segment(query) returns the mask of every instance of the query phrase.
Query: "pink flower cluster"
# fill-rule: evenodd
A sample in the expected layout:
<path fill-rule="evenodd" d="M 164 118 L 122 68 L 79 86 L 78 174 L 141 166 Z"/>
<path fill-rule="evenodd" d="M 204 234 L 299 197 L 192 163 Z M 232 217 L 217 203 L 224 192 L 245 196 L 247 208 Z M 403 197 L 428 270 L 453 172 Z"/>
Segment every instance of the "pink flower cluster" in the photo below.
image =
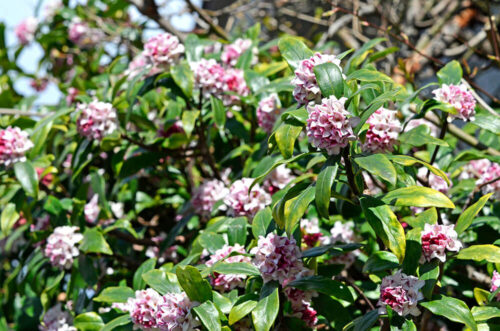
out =
<path fill-rule="evenodd" d="M 22 22 L 17 25 L 14 32 L 18 40 L 22 45 L 26 45 L 33 41 L 34 40 L 36 31 L 38 27 L 39 22 L 37 18 L 33 17 L 29 17 L 25 19 Z"/>
<path fill-rule="evenodd" d="M 413 276 L 409 276 L 403 273 L 400 270 L 393 275 L 385 277 L 382 280 L 380 291 L 380 297 L 377 305 L 380 306 L 379 313 L 385 314 L 387 305 L 391 307 L 396 312 L 401 316 L 405 316 L 409 314 L 416 316 L 420 315 L 420 312 L 417 306 L 419 300 L 423 299 L 423 296 L 420 290 L 424 286 L 425 282 Z"/>
<path fill-rule="evenodd" d="M 292 316 L 302 319 L 311 329 L 317 324 L 318 319 L 316 310 L 311 306 L 311 302 L 313 297 L 317 296 L 317 292 L 313 291 L 305 291 L 292 287 L 287 287 L 288 284 L 296 280 L 298 280 L 304 277 L 311 276 L 313 275 L 313 271 L 309 269 L 303 269 L 297 274 L 288 279 L 283 282 L 284 291 L 287 297 L 291 304 L 292 312 L 293 310 Z"/>
<path fill-rule="evenodd" d="M 300 224 L 301 228 L 303 242 L 305 243 L 308 248 L 314 247 L 318 242 L 322 236 L 322 233 L 320 232 L 319 223 L 317 218 L 309 219 L 302 219 Z"/>
<path fill-rule="evenodd" d="M 342 244 L 355 243 L 359 241 L 359 237 L 355 234 L 354 229 L 355 227 L 354 222 L 350 221 L 346 222 L 336 221 L 333 226 L 330 230 L 330 237 L 323 236 L 320 240 L 323 245 L 336 244 Z M 336 256 L 334 256 L 327 260 L 326 263 L 333 264 L 343 264 L 347 270 L 349 268 L 355 263 L 356 259 L 359 254 L 359 250 L 355 250 Z"/>
<path fill-rule="evenodd" d="M 44 16 L 46 20 L 51 20 L 61 8 L 65 7 L 64 6 L 61 0 L 48 0 L 45 5 L 44 8 Z"/>
<path fill-rule="evenodd" d="M 71 325 L 72 323 L 72 317 L 68 312 L 61 309 L 61 303 L 58 304 L 48 309 L 43 318 L 41 325 L 39 325 L 39 331 L 77 331 L 77 328 Z"/>
<path fill-rule="evenodd" d="M 177 37 L 169 33 L 162 33 L 152 37 L 145 43 L 144 48 L 144 56 L 148 57 L 154 65 L 156 67 L 167 69 L 173 64 L 177 62 L 179 58 L 184 52 L 184 46 L 182 45 Z"/>
<path fill-rule="evenodd" d="M 209 217 L 216 202 L 223 199 L 229 192 L 225 185 L 222 181 L 215 179 L 204 182 L 194 190 L 192 198 L 191 203 L 196 213 L 203 216 Z"/>
<path fill-rule="evenodd" d="M 228 257 L 233 252 L 244 254 L 246 253 L 244 247 L 236 243 L 234 246 L 225 245 L 220 249 L 215 252 L 205 264 L 209 267 L 211 267 L 218 262 L 223 260 L 227 263 L 234 263 L 239 262 L 250 263 L 251 261 L 250 257 L 241 255 L 235 255 Z M 247 275 L 241 274 L 221 274 L 214 272 L 213 276 L 210 277 L 212 286 L 216 289 L 222 292 L 226 292 L 230 291 L 235 288 L 243 286 Z"/>
<path fill-rule="evenodd" d="M 239 38 L 232 43 L 225 46 L 223 51 L 221 55 L 221 59 L 223 63 L 231 67 L 233 67 L 236 65 L 239 58 L 242 54 L 252 46 L 252 40 Z M 257 50 L 255 48 L 254 52 Z"/>
<path fill-rule="evenodd" d="M 254 179 L 250 178 L 243 178 L 234 182 L 229 189 L 229 192 L 224 199 L 224 203 L 229 207 L 228 214 L 232 216 L 245 216 L 252 217 L 260 210 L 264 208 L 271 203 L 271 196 L 257 184 L 253 186 L 251 191 L 249 194 L 249 189 Z"/>
<path fill-rule="evenodd" d="M 194 85 L 195 89 L 201 89 L 203 97 L 207 99 L 211 96 L 221 97 L 226 106 L 237 104 L 240 100 L 238 96 L 247 96 L 250 92 L 245 80 L 243 70 L 231 68 L 225 69 L 213 59 L 201 59 L 200 61 L 192 63 L 191 66 L 194 76 Z M 235 95 L 226 94 L 225 92 L 233 92 L 237 94 Z"/>
<path fill-rule="evenodd" d="M 427 261 L 431 261 L 433 258 L 437 258 L 442 262 L 446 262 L 446 251 L 451 251 L 458 252 L 462 247 L 462 243 L 457 239 L 458 235 L 454 229 L 454 225 L 445 226 L 447 225 L 430 224 L 426 224 L 421 234 L 421 238 L 423 258 Z"/>
<path fill-rule="evenodd" d="M 68 36 L 71 41 L 77 45 L 81 47 L 91 47 L 101 42 L 104 36 L 103 32 L 96 28 L 92 28 L 85 22 L 78 18 L 74 18 L 71 22 L 68 28 Z"/>
<path fill-rule="evenodd" d="M 194 74 L 194 88 L 199 90 L 200 88 L 202 91 L 204 99 L 208 99 L 211 95 L 216 96 L 220 96 L 223 94 L 225 85 L 225 70 L 216 60 L 212 59 L 201 59 L 200 61 L 191 63 L 191 68 Z"/>
<path fill-rule="evenodd" d="M 500 201 L 500 180 L 492 181 L 500 176 L 500 164 L 492 162 L 487 159 L 480 159 L 478 160 L 473 160 L 463 167 L 463 171 L 458 178 L 463 179 L 467 179 L 471 178 L 476 179 L 476 185 L 482 185 L 481 190 L 483 194 L 494 193 L 494 198 Z"/>
<path fill-rule="evenodd" d="M 465 121 L 474 121 L 476 100 L 472 94 L 465 85 L 444 84 L 439 88 L 431 92 L 435 95 L 434 99 L 441 102 L 449 104 L 457 110 L 458 114 L 450 116 L 461 119 Z"/>
<path fill-rule="evenodd" d="M 10 126 L 5 129 L 0 130 L 0 165 L 2 164 L 6 166 L 19 162 L 23 162 L 26 161 L 26 152 L 31 149 L 34 145 L 29 139 L 28 133 L 24 131 L 17 127 L 10 127 Z"/>
<path fill-rule="evenodd" d="M 141 72 L 147 68 L 149 68 L 149 70 L 146 74 L 151 75 L 157 73 L 157 70 L 153 69 L 152 67 L 152 63 L 149 57 L 145 56 L 143 51 L 141 53 L 136 56 L 129 64 L 127 69 L 124 74 L 124 75 L 128 77 L 129 80 L 131 80 L 141 73 Z"/>
<path fill-rule="evenodd" d="M 307 109 L 309 114 L 307 121 L 307 135 L 312 145 L 317 148 L 325 149 L 329 155 L 335 154 L 339 154 L 342 148 L 346 147 L 350 141 L 356 139 L 352 127 L 354 123 L 354 118 L 349 118 L 350 114 L 345 109 L 344 105 L 346 98 L 337 99 L 334 95 L 328 98 L 324 98 L 320 104 L 312 105 L 308 105 Z"/>
<path fill-rule="evenodd" d="M 369 195 L 376 195 L 382 193 L 382 191 L 380 187 L 376 185 L 376 179 L 372 178 L 367 172 L 363 171 L 362 173 L 365 185 L 366 188 L 364 189 L 363 193 Z"/>
<path fill-rule="evenodd" d="M 278 115 L 279 115 L 277 106 L 278 98 L 277 94 L 272 94 L 267 97 L 263 98 L 259 103 L 256 113 L 259 127 L 260 127 L 267 133 L 271 133 L 274 125 L 276 121 Z"/>
<path fill-rule="evenodd" d="M 256 255 L 254 256 L 253 263 L 260 271 L 263 279 L 265 283 L 275 279 L 281 283 L 302 271 L 303 267 L 302 261 L 300 260 L 301 254 L 297 245 L 295 239 L 277 235 L 270 232 L 266 237 L 261 236 L 259 237 L 257 246 L 252 249 L 251 253 Z"/>
<path fill-rule="evenodd" d="M 44 250 L 44 255 L 49 258 L 52 265 L 61 269 L 70 269 L 73 263 L 73 259 L 79 255 L 79 250 L 75 245 L 83 239 L 83 234 L 77 233 L 78 227 L 72 226 L 61 226 L 55 228 L 53 233 L 47 238 L 47 243 Z"/>
<path fill-rule="evenodd" d="M 417 173 L 417 177 L 423 180 L 424 182 L 428 180 L 429 187 L 440 192 L 446 195 L 450 187 L 447 183 L 442 177 L 438 176 L 431 172 L 429 174 L 429 170 L 425 167 L 420 167 L 422 168 L 419 168 Z"/>
<path fill-rule="evenodd" d="M 263 184 L 264 187 L 271 195 L 284 188 L 295 178 L 290 169 L 286 168 L 287 167 L 283 164 L 275 168 L 267 177 Z"/>
<path fill-rule="evenodd" d="M 145 289 L 147 290 L 136 291 L 134 298 L 129 298 L 127 303 L 115 303 L 111 306 L 130 313 L 132 321 L 136 327 L 145 330 L 173 330 L 177 331 L 186 330 L 190 330 L 196 326 L 196 322 L 191 314 L 192 303 L 184 292 L 180 293 L 168 293 L 162 296 L 153 289 Z"/>
<path fill-rule="evenodd" d="M 493 276 L 491 282 L 491 286 L 490 290 L 491 292 L 495 292 L 500 286 L 500 272 L 499 274 L 496 270 L 494 271 L 493 272 Z M 498 293 L 497 296 L 497 300 L 500 300 L 500 293 Z"/>
<path fill-rule="evenodd" d="M 98 195 L 94 194 L 90 201 L 84 206 L 84 213 L 85 219 L 88 223 L 93 224 L 97 223 L 99 212 L 100 214 L 100 208 L 98 204 Z"/>
<path fill-rule="evenodd" d="M 106 103 L 95 100 L 88 104 L 78 104 L 77 109 L 81 111 L 81 113 L 77 121 L 77 129 L 80 134 L 88 139 L 93 139 L 100 140 L 106 136 L 113 133 L 118 127 L 117 114 L 111 103 Z"/>
<path fill-rule="evenodd" d="M 397 141 L 398 136 L 402 129 L 401 123 L 396 116 L 397 112 L 381 107 L 372 114 L 368 119 L 366 123 L 369 124 L 365 142 L 362 147 L 364 151 L 375 153 L 391 152 L 393 150 L 393 146 Z"/>
<path fill-rule="evenodd" d="M 304 105 L 311 101 L 318 103 L 321 101 L 322 97 L 320 89 L 316 80 L 316 77 L 313 70 L 316 65 L 327 63 L 332 63 L 336 65 L 340 68 L 340 61 L 336 56 L 317 53 L 315 53 L 312 57 L 301 61 L 298 67 L 295 71 L 295 76 L 291 82 L 295 87 L 293 93 L 293 95 L 299 104 Z"/>

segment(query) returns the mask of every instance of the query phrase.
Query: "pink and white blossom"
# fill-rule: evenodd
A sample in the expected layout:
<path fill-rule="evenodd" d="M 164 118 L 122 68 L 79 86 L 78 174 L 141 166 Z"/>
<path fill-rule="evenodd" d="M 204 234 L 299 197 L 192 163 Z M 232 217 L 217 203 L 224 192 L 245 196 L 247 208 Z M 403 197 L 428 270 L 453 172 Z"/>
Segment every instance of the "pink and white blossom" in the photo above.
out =
<path fill-rule="evenodd" d="M 182 45 L 177 37 L 169 33 L 162 33 L 152 37 L 145 43 L 144 48 L 144 56 L 148 57 L 152 62 L 154 66 L 166 69 L 177 62 L 182 54 L 184 53 L 184 45 Z"/>
<path fill-rule="evenodd" d="M 39 326 L 39 331 L 77 331 L 76 327 L 72 326 L 73 320 L 69 312 L 61 310 L 61 303 L 59 303 L 47 310 L 43 317 L 41 324 Z"/>
<path fill-rule="evenodd" d="M 91 28 L 88 23 L 83 21 L 79 18 L 75 17 L 70 23 L 68 30 L 68 36 L 71 41 L 80 47 L 84 47 L 85 48 L 94 46 L 101 42 L 105 34 L 100 30 L 96 28 Z"/>
<path fill-rule="evenodd" d="M 83 235 L 75 231 L 78 231 L 78 227 L 72 226 L 61 226 L 55 228 L 53 233 L 47 238 L 47 243 L 44 249 L 44 255 L 49 258 L 51 264 L 60 269 L 70 269 L 73 263 L 74 258 L 79 255 L 79 250 L 75 245 L 83 239 Z"/>
<path fill-rule="evenodd" d="M 100 208 L 98 202 L 98 195 L 94 194 L 90 201 L 84 206 L 84 213 L 85 219 L 88 223 L 93 224 L 94 224 L 98 221 L 98 217 L 100 212 Z"/>
<path fill-rule="evenodd" d="M 51 20 L 59 10 L 63 8 L 64 6 L 61 0 L 48 0 L 45 5 L 44 8 L 44 16 L 46 20 Z"/>
<path fill-rule="evenodd" d="M 143 330 L 151 330 L 158 327 L 158 307 L 162 302 L 162 296 L 153 289 L 148 288 L 148 289 L 135 292 L 135 297 L 129 298 L 126 303 L 114 303 L 112 307 L 124 311 L 129 312 L 134 326 Z"/>
<path fill-rule="evenodd" d="M 493 276 L 492 276 L 490 292 L 495 292 L 500 286 L 500 272 L 499 274 L 496 270 L 494 271 L 493 272 Z M 497 296 L 497 300 L 500 300 L 500 293 L 498 293 Z"/>
<path fill-rule="evenodd" d="M 224 199 L 224 203 L 229 207 L 228 214 L 232 216 L 245 216 L 252 217 L 260 210 L 264 208 L 271 203 L 271 196 L 258 184 L 254 185 L 250 193 L 249 194 L 249 189 L 254 180 L 251 178 L 243 178 L 234 182 L 229 188 L 229 192 Z"/>
<path fill-rule="evenodd" d="M 335 221 L 334 226 L 330 229 L 331 237 L 325 237 L 322 241 L 323 244 L 348 243 L 354 243 L 359 240 L 358 236 L 355 234 L 354 229 L 355 226 L 353 221 L 341 222 L 343 221 Z"/>
<path fill-rule="evenodd" d="M 454 225 L 446 225 L 430 224 L 426 223 L 421 234 L 421 238 L 423 258 L 427 261 L 431 261 L 433 258 L 437 258 L 442 262 L 446 262 L 446 252 L 449 251 L 458 252 L 462 247 L 462 243 L 457 239 L 458 235 L 454 229 Z"/>
<path fill-rule="evenodd" d="M 33 17 L 28 17 L 16 26 L 14 32 L 20 44 L 25 45 L 29 44 L 34 40 L 36 31 L 38 27 L 39 22 L 37 18 Z"/>
<path fill-rule="evenodd" d="M 31 141 L 27 132 L 22 130 L 17 127 L 9 127 L 0 130 L 0 165 L 10 166 L 11 165 L 18 162 L 22 162 L 26 161 L 26 155 L 27 151 L 31 149 L 34 145 Z"/>
<path fill-rule="evenodd" d="M 295 76 L 291 83 L 296 86 L 294 87 L 293 95 L 299 104 L 304 105 L 312 101 L 319 103 L 322 99 L 322 95 L 313 70 L 316 65 L 327 63 L 332 63 L 338 66 L 341 71 L 340 61 L 336 56 L 318 53 L 315 53 L 312 57 L 301 61 L 295 72 Z"/>
<path fill-rule="evenodd" d="M 292 311 L 292 316 L 302 319 L 309 327 L 313 328 L 316 324 L 318 320 L 317 317 L 317 313 L 311 305 L 312 299 L 318 295 L 316 291 L 306 291 L 295 288 L 287 285 L 294 281 L 309 276 L 311 276 L 315 273 L 309 269 L 303 268 L 300 272 L 290 278 L 286 279 L 283 283 L 284 291 L 287 298 L 290 302 Z"/>
<path fill-rule="evenodd" d="M 319 227 L 319 222 L 317 218 L 313 218 L 311 219 L 302 219 L 300 225 L 302 234 L 302 238 L 307 247 L 314 247 L 318 242 L 323 235 L 322 234 Z"/>
<path fill-rule="evenodd" d="M 352 118 L 344 106 L 346 98 L 338 99 L 333 95 L 328 98 L 323 99 L 320 104 L 308 105 L 307 109 L 309 114 L 307 121 L 307 134 L 309 141 L 314 147 L 326 150 L 329 155 L 340 153 L 341 149 L 347 146 L 350 141 L 357 139 L 353 132 L 353 128 L 356 118 Z"/>
<path fill-rule="evenodd" d="M 106 136 L 112 134 L 118 127 L 117 114 L 111 103 L 102 102 L 95 100 L 87 104 L 80 104 L 76 107 L 81 112 L 77 121 L 77 129 L 80 135 L 88 139 L 102 140 Z"/>
<path fill-rule="evenodd" d="M 274 125 L 276 121 L 279 114 L 277 105 L 279 100 L 277 94 L 272 94 L 267 97 L 263 98 L 259 103 L 256 113 L 259 127 L 263 129 L 267 133 L 271 133 Z"/>
<path fill-rule="evenodd" d="M 225 106 L 238 105 L 240 102 L 240 96 L 248 96 L 250 92 L 248 87 L 244 78 L 244 71 L 240 69 L 229 68 L 225 70 L 224 79 L 224 92 L 232 92 L 236 94 L 223 94 L 223 101 Z"/>
<path fill-rule="evenodd" d="M 196 213 L 208 217 L 211 213 L 215 203 L 225 198 L 229 192 L 225 185 L 222 181 L 215 179 L 206 181 L 195 189 L 192 196 L 191 203 Z"/>
<path fill-rule="evenodd" d="M 224 46 L 223 51 L 221 55 L 221 59 L 223 63 L 231 67 L 233 67 L 236 65 L 239 58 L 242 54 L 252 46 L 252 42 L 250 39 L 246 39 L 238 38 L 232 43 Z M 254 48 L 253 53 L 255 53 L 258 49 Z"/>
<path fill-rule="evenodd" d="M 207 99 L 211 96 L 220 97 L 223 93 L 226 85 L 225 80 L 225 69 L 218 63 L 213 59 L 202 59 L 199 61 L 191 63 L 191 68 L 193 72 L 194 76 L 194 90 L 202 90 L 203 98 Z"/>
<path fill-rule="evenodd" d="M 441 177 L 431 172 L 425 167 L 418 168 L 417 177 L 420 179 L 425 182 L 428 180 L 429 187 L 440 192 L 444 194 L 447 194 L 450 187 L 451 187 L 451 183 L 450 181 L 450 185 Z"/>
<path fill-rule="evenodd" d="M 267 177 L 262 186 L 271 194 L 273 194 L 282 189 L 286 187 L 295 177 L 290 169 L 286 168 L 287 167 L 283 164 L 275 168 Z"/>
<path fill-rule="evenodd" d="M 66 104 L 69 106 L 73 104 L 76 100 L 76 98 L 78 95 L 79 94 L 79 90 L 73 87 L 69 87 L 67 93 L 66 100 Z"/>
<path fill-rule="evenodd" d="M 295 239 L 277 235 L 270 232 L 266 237 L 259 236 L 257 247 L 254 247 L 251 252 L 255 256 L 252 263 L 258 268 L 265 283 L 275 279 L 282 284 L 285 280 L 293 277 L 304 269 L 301 259 L 301 253 L 296 243 Z"/>
<path fill-rule="evenodd" d="M 474 121 L 476 100 L 472 94 L 464 84 L 457 85 L 449 84 L 451 85 L 443 84 L 440 88 L 436 89 L 432 92 L 435 96 L 434 99 L 441 102 L 449 104 L 457 110 L 458 114 L 451 114 L 451 118 L 457 118 L 461 119 L 465 121 Z"/>
<path fill-rule="evenodd" d="M 479 159 L 477 160 L 472 160 L 462 167 L 462 171 L 459 176 L 459 179 L 479 179 L 485 174 L 492 163 L 490 160 L 486 159 Z"/>
<path fill-rule="evenodd" d="M 402 129 L 401 123 L 396 116 L 397 112 L 381 107 L 372 114 L 368 119 L 366 123 L 369 125 L 366 135 L 365 141 L 362 147 L 364 151 L 375 153 L 391 152 L 394 145 L 397 141 L 398 136 Z"/>
<path fill-rule="evenodd" d="M 493 193 L 493 198 L 496 200 L 500 200 L 500 180 L 494 180 L 500 177 L 500 164 L 492 162 L 486 170 L 476 182 L 476 185 L 481 186 L 481 192 L 484 194 Z"/>
<path fill-rule="evenodd" d="M 210 259 L 205 264 L 206 266 L 211 267 L 218 262 L 224 260 L 225 263 L 234 263 L 238 262 L 243 263 L 250 263 L 251 261 L 250 257 L 242 255 L 236 255 L 228 257 L 231 253 L 235 252 L 245 254 L 245 248 L 237 243 L 233 246 L 225 245 L 210 256 Z M 242 287 L 247 276 L 243 274 L 221 274 L 214 272 L 213 276 L 210 276 L 211 283 L 214 288 L 222 292 L 227 292 L 237 287 Z"/>
<path fill-rule="evenodd" d="M 387 276 L 382 279 L 380 290 L 380 297 L 377 305 L 380 306 L 379 311 L 380 314 L 386 314 L 386 306 L 388 305 L 401 316 L 405 316 L 409 314 L 416 316 L 420 315 L 420 311 L 417 307 L 418 301 L 424 299 L 420 289 L 424 286 L 425 282 L 413 276 L 409 276 L 403 273 L 400 270 L 391 276 Z"/>
<path fill-rule="evenodd" d="M 141 73 L 141 72 L 145 70 L 147 71 L 147 75 L 151 75 L 157 73 L 152 67 L 152 63 L 149 57 L 144 54 L 144 52 L 142 52 L 136 56 L 129 64 L 127 69 L 124 74 L 124 75 L 128 77 L 129 80 L 131 80 Z M 149 68 L 149 70 L 145 69 Z"/>

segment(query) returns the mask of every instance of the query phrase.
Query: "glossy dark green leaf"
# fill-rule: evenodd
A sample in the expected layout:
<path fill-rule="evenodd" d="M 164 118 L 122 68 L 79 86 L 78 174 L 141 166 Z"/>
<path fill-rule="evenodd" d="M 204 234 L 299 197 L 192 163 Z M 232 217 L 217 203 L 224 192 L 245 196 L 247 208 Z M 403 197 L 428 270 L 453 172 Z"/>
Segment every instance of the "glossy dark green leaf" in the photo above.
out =
<path fill-rule="evenodd" d="M 350 323 L 344 327 L 343 331 L 366 331 L 371 329 L 374 324 L 375 324 L 379 317 L 378 310 L 376 309 L 368 312 L 362 316 L 355 319 Z"/>
<path fill-rule="evenodd" d="M 180 286 L 177 281 L 175 274 L 167 273 L 161 269 L 154 269 L 146 272 L 142 274 L 142 278 L 148 286 L 154 289 L 158 292 L 163 295 L 167 293 L 180 293 L 181 291 Z"/>
<path fill-rule="evenodd" d="M 73 322 L 74 326 L 79 330 L 77 331 L 99 331 L 104 327 L 104 323 L 101 318 L 97 313 L 93 312 L 86 312 L 75 317 L 74 321 Z"/>
<path fill-rule="evenodd" d="M 251 264 L 243 262 L 235 262 L 229 263 L 223 262 L 219 262 L 214 265 L 211 269 L 212 272 L 216 272 L 222 274 L 238 274 L 254 276 L 259 276 L 260 272 L 258 268 Z"/>
<path fill-rule="evenodd" d="M 350 291 L 346 285 L 338 281 L 322 276 L 307 276 L 309 277 L 304 277 L 287 284 L 287 286 L 297 288 L 303 290 L 312 290 L 332 296 L 338 299 L 344 300 L 349 302 L 353 302 L 354 300 Z"/>
<path fill-rule="evenodd" d="M 480 198 L 478 201 L 469 207 L 462 213 L 460 215 L 456 223 L 455 231 L 459 234 L 466 230 L 472 223 L 474 219 L 480 211 L 484 206 L 493 193 L 489 193 Z"/>
<path fill-rule="evenodd" d="M 337 174 L 338 167 L 339 157 L 330 157 L 317 177 L 315 192 L 315 200 L 318 212 L 324 219 L 329 219 L 329 209 L 331 194 L 331 189 L 334 181 Z"/>
<path fill-rule="evenodd" d="M 253 309 L 257 306 L 257 301 L 251 300 L 249 300 L 235 306 L 230 310 L 228 321 L 229 321 L 229 325 L 232 325 L 246 316 L 251 313 Z"/>
<path fill-rule="evenodd" d="M 285 202 L 284 210 L 285 224 L 285 229 L 288 234 L 291 235 L 295 227 L 303 216 L 311 202 L 314 200 L 315 194 L 315 190 L 314 186 L 310 186 L 302 192 L 297 196 Z"/>
<path fill-rule="evenodd" d="M 265 291 L 267 293 L 262 293 L 256 307 L 252 311 L 252 320 L 254 325 L 255 331 L 270 331 L 278 314 L 279 310 L 279 294 L 277 286 Z"/>
<path fill-rule="evenodd" d="M 350 74 L 347 78 L 347 80 L 350 80 L 355 79 L 360 81 L 369 82 L 383 82 L 394 83 L 392 79 L 388 76 L 380 72 L 375 70 L 365 69 L 359 69 Z"/>
<path fill-rule="evenodd" d="M 171 74 L 174 81 L 188 98 L 192 97 L 193 92 L 194 78 L 193 74 L 187 61 L 183 61 L 171 67 Z"/>
<path fill-rule="evenodd" d="M 452 321 L 464 324 L 469 328 L 474 331 L 478 330 L 476 323 L 471 312 L 466 304 L 462 301 L 454 298 L 443 296 L 439 296 L 438 299 L 432 301 L 419 303 L 424 307 L 431 311 L 432 313 L 437 315 L 442 316 Z M 451 306 L 454 309 L 450 309 Z"/>
<path fill-rule="evenodd" d="M 120 326 L 123 326 L 128 324 L 131 323 L 131 318 L 129 314 L 127 314 L 118 317 L 105 324 L 105 326 L 100 330 L 103 331 L 110 331 L 114 330 Z"/>
<path fill-rule="evenodd" d="M 398 268 L 400 264 L 399 263 L 397 256 L 390 252 L 384 251 L 377 251 L 371 255 L 365 263 L 363 267 L 363 272 L 370 273 L 375 273 L 391 269 Z"/>
<path fill-rule="evenodd" d="M 215 123 L 219 129 L 223 129 L 226 121 L 226 110 L 221 100 L 213 96 L 210 96 L 211 108 L 212 110 Z"/>
<path fill-rule="evenodd" d="M 79 247 L 80 250 L 86 253 L 100 253 L 105 254 L 112 255 L 113 253 L 109 245 L 106 241 L 104 237 L 98 228 L 86 228 L 83 239 Z"/>
<path fill-rule="evenodd" d="M 27 195 L 34 197 L 36 199 L 38 196 L 38 176 L 36 171 L 30 161 L 23 162 L 19 162 L 14 164 L 14 169 L 15 175 L 17 179 L 25 191 Z"/>
<path fill-rule="evenodd" d="M 417 127 L 410 130 L 399 135 L 398 140 L 403 143 L 416 147 L 419 147 L 425 145 L 435 145 L 447 147 L 449 146 L 447 142 L 441 139 L 436 138 L 431 135 L 429 127 L 425 125 L 421 125 Z"/>
<path fill-rule="evenodd" d="M 212 301 L 207 301 L 198 306 L 193 308 L 194 313 L 197 315 L 204 327 L 208 330 L 212 331 L 217 331 L 221 330 L 221 322 L 219 316 L 219 312 L 217 308 Z"/>
<path fill-rule="evenodd" d="M 126 302 L 128 298 L 136 296 L 132 288 L 122 286 L 117 287 L 108 287 L 102 290 L 100 294 L 92 300 L 99 302 L 109 303 L 120 302 Z"/>
<path fill-rule="evenodd" d="M 260 210 L 254 217 L 252 221 L 252 232 L 253 234 L 255 239 L 259 239 L 259 236 L 264 236 L 264 238 L 267 234 L 267 230 L 272 220 L 272 213 L 271 208 L 267 207 L 265 208 Z"/>
<path fill-rule="evenodd" d="M 155 258 L 151 258 L 142 263 L 136 271 L 135 271 L 133 279 L 133 287 L 135 291 L 145 289 L 146 285 L 146 282 L 143 278 L 143 274 L 147 273 L 149 271 L 154 269 L 157 261 Z"/>
<path fill-rule="evenodd" d="M 212 300 L 212 288 L 207 280 L 203 279 L 199 271 L 194 267 L 189 265 L 184 267 L 176 267 L 176 273 L 179 283 L 184 290 L 188 296 L 192 301 L 196 301 L 202 303 L 208 300 Z"/>
<path fill-rule="evenodd" d="M 463 74 L 461 66 L 459 62 L 455 60 L 448 62 L 443 68 L 441 68 L 437 73 L 438 80 L 440 84 L 452 84 L 456 85 L 460 83 Z"/>
<path fill-rule="evenodd" d="M 343 96 L 344 88 L 344 81 L 341 70 L 337 65 L 333 63 L 328 62 L 314 66 L 313 70 L 314 72 L 323 97 L 327 98 L 333 94 L 338 99 Z"/>
<path fill-rule="evenodd" d="M 287 62 L 294 71 L 299 65 L 300 61 L 312 57 L 313 53 L 302 41 L 297 38 L 289 36 L 287 36 L 280 39 L 278 43 L 278 46 L 283 57 Z"/>

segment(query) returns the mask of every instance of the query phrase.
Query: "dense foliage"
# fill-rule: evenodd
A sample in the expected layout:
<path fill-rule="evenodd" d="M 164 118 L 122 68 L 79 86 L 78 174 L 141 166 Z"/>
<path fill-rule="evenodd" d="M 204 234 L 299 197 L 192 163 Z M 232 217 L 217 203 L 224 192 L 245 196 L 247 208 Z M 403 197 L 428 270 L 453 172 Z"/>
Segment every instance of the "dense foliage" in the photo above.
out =
<path fill-rule="evenodd" d="M 38 42 L 46 54 L 39 65 L 47 68 L 51 77 L 34 77 L 34 86 L 41 89 L 48 79 L 55 81 L 66 96 L 60 103 L 25 115 L 34 100 L 20 97 L 12 88 L 12 77 L 23 75 L 10 52 L 0 52 L 0 106 L 18 109 L 21 115 L 4 115 L 0 120 L 1 259 L 0 328 L 7 330 L 184 330 L 299 330 L 306 329 L 367 330 L 373 328 L 414 330 L 453 329 L 487 330 L 500 328 L 500 152 L 500 122 L 497 112 L 480 99 L 462 77 L 462 66 L 454 60 L 439 70 L 436 81 L 425 86 L 401 85 L 376 68 L 378 63 L 398 49 L 383 48 L 384 38 L 370 40 L 360 48 L 340 53 L 329 47 L 313 50 L 299 38 L 284 35 L 263 45 L 259 40 L 260 24 L 227 41 L 191 34 L 184 39 L 162 32 L 141 43 L 141 26 L 129 20 L 121 0 L 108 5 L 71 8 L 53 0 L 41 19 L 29 18 L 15 29 L 20 44 L 15 56 L 30 42 Z M 476 149 L 464 144 L 470 133 L 480 139 Z"/>

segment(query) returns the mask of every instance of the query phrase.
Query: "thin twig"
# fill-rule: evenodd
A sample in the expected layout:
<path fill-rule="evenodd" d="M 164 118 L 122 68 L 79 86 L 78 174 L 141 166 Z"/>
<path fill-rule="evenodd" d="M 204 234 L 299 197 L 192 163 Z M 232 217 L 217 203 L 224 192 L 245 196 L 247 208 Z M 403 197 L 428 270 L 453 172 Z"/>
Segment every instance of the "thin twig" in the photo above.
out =
<path fill-rule="evenodd" d="M 352 165 L 350 161 L 349 150 L 350 146 L 346 146 L 343 150 L 342 152 L 342 156 L 344 161 L 346 172 L 347 177 L 350 189 L 355 196 L 359 196 L 359 192 L 356 186 L 354 179 L 354 175 L 352 169 Z"/>
<path fill-rule="evenodd" d="M 192 11 L 196 12 L 204 21 L 208 23 L 215 33 L 226 40 L 229 40 L 229 36 L 227 32 L 221 27 L 215 23 L 213 19 L 202 9 L 193 4 L 190 0 L 186 0 L 186 2 Z"/>

